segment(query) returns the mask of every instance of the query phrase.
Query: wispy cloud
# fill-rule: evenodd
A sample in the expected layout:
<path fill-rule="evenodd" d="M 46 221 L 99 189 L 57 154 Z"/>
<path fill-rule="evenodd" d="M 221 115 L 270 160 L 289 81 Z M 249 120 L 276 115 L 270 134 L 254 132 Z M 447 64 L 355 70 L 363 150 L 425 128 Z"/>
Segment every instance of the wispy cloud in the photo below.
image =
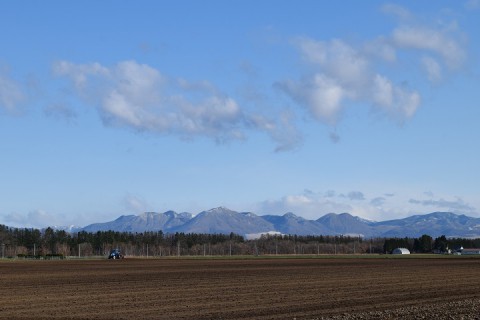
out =
<path fill-rule="evenodd" d="M 339 143 L 341 139 L 341 138 L 337 132 L 331 132 L 329 135 L 330 140 L 334 143 Z"/>
<path fill-rule="evenodd" d="M 272 200 L 264 201 L 258 204 L 256 210 L 261 214 L 282 214 L 288 212 L 293 212 L 305 218 L 312 219 L 317 219 L 326 214 L 332 212 L 352 212 L 353 207 L 348 204 L 338 201 L 332 197 L 325 197 L 321 194 L 310 192 L 311 193 L 304 192 L 303 194 L 293 195 L 288 195 L 276 200 Z"/>
<path fill-rule="evenodd" d="M 480 0 L 468 0 L 467 2 L 466 0 L 465 7 L 469 10 L 475 10 L 480 9 Z"/>
<path fill-rule="evenodd" d="M 0 109 L 4 109 L 8 112 L 14 112 L 20 104 L 26 100 L 26 95 L 23 90 L 20 84 L 12 78 L 10 77 L 8 73 L 3 71 L 0 68 Z"/>
<path fill-rule="evenodd" d="M 423 194 L 431 198 L 433 198 L 434 197 L 434 193 L 431 191 L 425 191 Z"/>
<path fill-rule="evenodd" d="M 310 190 L 305 190 L 301 193 L 297 194 L 286 195 L 277 199 L 265 201 L 258 203 L 255 210 L 261 214 L 282 214 L 286 212 L 292 212 L 300 216 L 310 219 L 317 219 L 327 213 L 332 212 L 337 213 L 347 212 L 353 215 L 368 219 L 381 221 L 410 215 L 427 213 L 432 210 L 443 211 L 451 211 L 457 213 L 476 215 L 478 211 L 474 207 L 459 198 L 451 201 L 440 198 L 436 199 L 417 200 L 404 195 L 398 195 L 390 193 L 368 197 L 364 192 L 360 191 L 340 192 L 332 190 L 324 192 L 317 192 Z M 431 207 L 427 211 L 425 207 Z"/>
<path fill-rule="evenodd" d="M 142 132 L 177 135 L 185 139 L 191 139 L 200 136 L 211 138 L 219 143 L 246 138 L 248 130 L 258 130 L 269 134 L 276 143 L 278 151 L 288 150 L 294 147 L 299 141 L 298 135 L 290 117 L 283 115 L 278 118 L 272 118 L 244 111 L 236 100 L 224 93 L 208 81 L 191 81 L 181 78 L 168 78 L 153 67 L 133 61 L 123 61 L 111 67 L 106 67 L 98 63 L 77 64 L 66 61 L 59 61 L 54 64 L 53 68 L 55 75 L 70 79 L 75 94 L 86 102 L 97 108 L 105 124 L 109 126 L 127 127 Z"/>
<path fill-rule="evenodd" d="M 67 215 L 66 214 L 50 212 L 50 211 L 42 209 L 34 209 L 26 213 L 24 212 L 14 212 L 3 214 L 0 213 L 0 220 L 5 224 L 11 227 L 26 228 L 40 228 L 38 229 L 49 227 L 66 227 L 74 225 L 74 226 L 79 227 L 85 226 L 89 224 L 112 220 L 118 217 L 118 213 L 109 213 L 93 211 L 89 213 L 79 213 Z"/>
<path fill-rule="evenodd" d="M 289 151 L 297 148 L 303 143 L 303 137 L 294 124 L 294 119 L 295 115 L 287 110 L 284 110 L 277 115 L 277 119 L 268 118 L 261 115 L 250 114 L 248 117 L 248 126 L 267 133 L 277 143 L 276 152 Z"/>
<path fill-rule="evenodd" d="M 348 212 L 355 215 L 359 215 L 366 218 L 374 218 L 380 210 L 369 205 L 369 202 L 362 201 L 367 199 L 362 191 L 352 191 L 345 194 L 337 192 L 333 190 L 329 190 L 325 192 L 317 192 L 307 189 L 299 194 L 287 195 L 275 200 L 264 201 L 258 204 L 256 210 L 262 214 L 282 214 L 286 212 L 293 212 L 305 218 L 312 219 L 317 219 L 325 214 L 333 212 L 338 213 Z"/>
<path fill-rule="evenodd" d="M 363 193 L 359 191 L 352 191 L 348 193 L 347 196 L 350 200 L 365 200 L 365 197 Z"/>
<path fill-rule="evenodd" d="M 135 214 L 139 214 L 151 210 L 150 207 L 151 207 L 146 200 L 141 197 L 137 195 L 132 194 L 129 194 L 125 195 L 122 201 L 123 205 L 126 210 Z"/>
<path fill-rule="evenodd" d="M 440 198 L 439 200 L 430 199 L 426 200 L 410 199 L 408 203 L 415 204 L 420 204 L 418 205 L 433 207 L 442 210 L 447 210 L 452 211 L 456 213 L 476 213 L 476 208 L 475 208 L 464 201 L 463 199 L 459 198 L 453 201 Z"/>
<path fill-rule="evenodd" d="M 428 56 L 426 56 L 422 58 L 422 64 L 427 74 L 428 79 L 432 82 L 437 82 L 441 80 L 442 76 L 442 68 L 440 64 L 433 58 Z"/>
<path fill-rule="evenodd" d="M 68 122 L 72 122 L 73 121 L 77 118 L 77 114 L 76 111 L 67 104 L 63 103 L 56 103 L 48 105 L 44 109 L 44 113 L 46 116 L 58 119 L 64 120 Z"/>
<path fill-rule="evenodd" d="M 378 197 L 374 198 L 370 200 L 370 204 L 377 207 L 380 207 L 385 203 L 386 199 L 387 198 L 381 197 Z"/>
<path fill-rule="evenodd" d="M 403 7 L 402 6 L 391 3 L 387 3 L 382 6 L 381 9 L 384 13 L 391 14 L 397 17 L 402 20 L 408 20 L 413 18 L 413 15 L 408 10 Z"/>
<path fill-rule="evenodd" d="M 445 29 L 437 29 L 421 26 L 401 26 L 394 30 L 391 38 L 394 45 L 400 49 L 414 49 L 435 54 L 442 58 L 446 65 L 450 68 L 457 68 L 462 65 L 466 58 L 466 54 L 460 42 L 452 35 L 452 31 Z"/>

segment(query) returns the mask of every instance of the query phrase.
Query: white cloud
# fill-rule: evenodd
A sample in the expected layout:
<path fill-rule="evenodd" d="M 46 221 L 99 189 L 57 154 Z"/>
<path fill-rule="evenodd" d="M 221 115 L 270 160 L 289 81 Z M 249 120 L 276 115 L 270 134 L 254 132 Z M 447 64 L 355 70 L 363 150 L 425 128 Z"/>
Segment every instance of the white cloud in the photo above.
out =
<path fill-rule="evenodd" d="M 308 219 L 317 219 L 328 213 L 341 213 L 346 212 L 366 218 L 370 219 L 377 218 L 379 214 L 383 212 L 380 208 L 374 206 L 369 203 L 361 200 L 366 200 L 364 193 L 360 191 L 352 191 L 347 193 L 347 195 L 339 194 L 333 190 L 329 190 L 325 192 L 316 192 L 309 190 L 304 190 L 302 194 L 288 195 L 284 196 L 279 199 L 275 200 L 264 201 L 258 204 L 256 211 L 262 214 L 282 214 L 287 212 L 291 212 Z"/>
<path fill-rule="evenodd" d="M 380 75 L 376 75 L 373 82 L 372 91 L 372 97 L 374 102 L 380 106 L 388 108 L 393 105 L 394 101 L 394 89 L 392 84 L 390 80 Z"/>
<path fill-rule="evenodd" d="M 405 58 L 417 60 L 423 71 L 426 79 L 432 82 L 437 82 L 443 79 L 446 70 L 451 72 L 460 68 L 464 63 L 467 56 L 462 35 L 455 21 L 449 24 L 436 21 L 430 25 L 418 22 L 414 15 L 399 5 L 388 4 L 382 7 L 383 12 L 394 14 L 399 18 L 400 25 L 387 34 L 379 35 L 375 38 L 358 44 L 354 44 L 341 39 L 335 39 L 324 41 L 302 37 L 293 41 L 303 59 L 308 65 L 309 71 L 298 80 L 286 80 L 278 82 L 277 86 L 298 103 L 306 108 L 313 118 L 330 125 L 336 125 L 342 113 L 359 103 L 370 106 L 377 111 L 385 114 L 397 122 L 402 123 L 415 115 L 421 104 L 421 93 L 407 85 L 408 80 L 395 81 L 388 73 L 391 68 L 402 63 Z M 395 77 L 410 77 L 409 69 L 399 72 L 395 68 Z"/>
<path fill-rule="evenodd" d="M 388 116 L 401 122 L 413 116 L 419 107 L 421 99 L 419 93 L 408 88 L 404 85 L 396 85 L 387 77 L 374 72 L 372 65 L 369 60 L 368 52 L 364 52 L 360 49 L 356 49 L 339 40 L 334 40 L 330 42 L 320 42 L 309 39 L 301 38 L 297 43 L 307 61 L 313 64 L 319 70 L 312 75 L 304 77 L 301 81 L 283 81 L 276 85 L 296 101 L 307 108 L 315 119 L 332 125 L 337 123 L 342 110 L 355 102 L 360 102 L 370 104 L 378 110 L 385 112 Z"/>
<path fill-rule="evenodd" d="M 34 209 L 27 213 L 14 212 L 6 214 L 0 214 L 0 224 L 4 224 L 10 227 L 21 228 L 36 228 L 40 229 L 48 227 L 70 227 L 68 226 L 82 227 L 94 223 L 112 220 L 118 218 L 118 213 L 93 212 L 87 213 L 79 213 L 67 215 L 65 214 L 54 213 L 41 209 Z"/>
<path fill-rule="evenodd" d="M 381 108 L 397 119 L 404 120 L 413 117 L 420 105 L 421 98 L 419 94 L 404 87 L 398 86 L 394 86 L 389 79 L 380 75 L 376 75 L 373 81 L 372 90 L 372 99 L 375 105 Z"/>
<path fill-rule="evenodd" d="M 329 76 L 337 81 L 343 86 L 358 85 L 366 81 L 369 70 L 369 65 L 368 61 L 358 50 L 341 40 L 335 39 L 328 42 L 316 41 L 308 38 L 298 39 L 298 45 L 306 60 L 319 66 Z"/>
<path fill-rule="evenodd" d="M 249 115 L 247 119 L 249 124 L 254 127 L 269 134 L 277 144 L 275 151 L 278 152 L 292 150 L 300 146 L 303 140 L 303 137 L 294 124 L 294 114 L 286 110 L 278 114 L 278 119 L 275 121 L 264 116 L 253 114 Z"/>
<path fill-rule="evenodd" d="M 13 112 L 26 98 L 25 94 L 20 86 L 17 82 L 10 78 L 8 74 L 4 73 L 3 74 L 0 69 L 0 109 L 2 108 L 9 112 Z"/>
<path fill-rule="evenodd" d="M 306 189 L 303 193 L 291 195 L 287 195 L 275 200 L 264 201 L 258 204 L 255 210 L 260 214 L 275 214 L 280 215 L 288 212 L 292 212 L 305 218 L 315 220 L 328 213 L 341 213 L 346 212 L 359 217 L 372 220 L 382 221 L 404 217 L 415 214 L 425 214 L 433 210 L 442 211 L 448 210 L 457 213 L 475 215 L 477 214 L 477 209 L 460 198 L 453 200 L 444 200 L 443 198 L 422 200 L 416 200 L 406 194 L 400 195 L 394 195 L 390 193 L 368 197 L 362 191 L 352 191 L 345 193 L 341 193 L 331 190 L 324 192 L 317 192 Z M 425 207 L 431 207 L 427 211 Z"/>
<path fill-rule="evenodd" d="M 446 200 L 442 198 L 438 199 L 430 199 L 426 200 L 410 199 L 409 203 L 413 204 L 417 204 L 423 206 L 427 206 L 432 207 L 436 210 L 446 210 L 451 211 L 458 214 L 471 214 L 477 212 L 476 208 L 467 203 L 461 198 L 457 198 L 454 200 Z"/>
<path fill-rule="evenodd" d="M 419 22 L 417 18 L 407 10 L 398 5 L 388 4 L 383 7 L 383 11 L 387 13 L 392 13 L 401 19 L 400 25 L 394 29 L 390 35 L 386 37 L 380 37 L 376 43 L 379 50 L 382 45 L 394 48 L 395 51 L 403 51 L 413 53 L 414 58 L 417 58 L 423 68 L 428 79 L 433 82 L 439 81 L 442 77 L 442 70 L 445 67 L 452 71 L 458 69 L 466 62 L 467 54 L 465 47 L 465 37 L 459 29 L 457 22 L 454 20 L 449 23 L 445 23 L 443 19 L 438 19 L 431 23 L 426 25 L 425 21 Z M 477 0 L 468 1 L 466 6 L 472 8 L 480 2 Z"/>
<path fill-rule="evenodd" d="M 89 77 L 94 76 L 108 76 L 110 73 L 108 69 L 102 66 L 98 63 L 82 64 L 74 64 L 67 61 L 57 61 L 53 66 L 53 70 L 56 75 L 67 76 L 71 79 L 75 86 L 77 90 L 84 90 L 87 85 L 89 81 Z"/>
<path fill-rule="evenodd" d="M 434 59 L 430 57 L 426 56 L 421 59 L 424 68 L 430 81 L 433 82 L 437 82 L 441 80 L 442 76 L 442 69 L 440 64 Z"/>
<path fill-rule="evenodd" d="M 401 6 L 392 3 L 388 3 L 388 4 L 383 5 L 381 9 L 385 13 L 393 14 L 402 20 L 406 20 L 414 18 L 413 17 L 413 15 L 406 9 Z"/>
<path fill-rule="evenodd" d="M 188 140 L 200 135 L 211 138 L 218 142 L 240 139 L 245 139 L 247 129 L 256 130 L 268 133 L 277 144 L 277 152 L 294 148 L 301 141 L 290 117 L 284 115 L 271 119 L 261 115 L 245 112 L 234 99 L 224 94 L 212 84 L 207 81 L 192 82 L 182 78 L 175 79 L 166 77 L 153 67 L 133 61 L 123 61 L 111 67 L 106 67 L 98 63 L 76 64 L 65 61 L 59 61 L 53 65 L 53 72 L 58 76 L 68 78 L 71 82 L 74 93 L 86 102 L 96 107 L 106 125 L 131 128 L 137 131 L 161 134 L 173 134 Z"/>
<path fill-rule="evenodd" d="M 304 80 L 299 83 L 288 81 L 276 85 L 290 95 L 297 101 L 307 107 L 314 118 L 320 121 L 323 121 L 330 124 L 334 124 L 337 120 L 338 115 L 342 107 L 342 100 L 345 98 L 346 94 L 345 90 L 334 80 L 322 74 L 317 74 L 312 77 L 303 79 Z"/>
<path fill-rule="evenodd" d="M 389 199 L 379 196 L 369 199 L 360 191 L 352 191 L 345 194 L 330 190 L 326 192 L 317 192 L 306 190 L 303 193 L 294 195 L 287 195 L 275 200 L 264 201 L 256 205 L 255 211 L 261 214 L 275 214 L 280 215 L 287 212 L 291 212 L 307 219 L 315 220 L 328 213 L 342 213 L 346 212 L 359 217 L 372 220 L 382 221 L 402 216 L 406 216 L 409 212 L 405 206 L 399 209 L 399 203 L 391 204 Z"/>
<path fill-rule="evenodd" d="M 462 65 L 466 57 L 466 54 L 460 43 L 452 36 L 448 34 L 448 30 L 439 30 L 426 27 L 410 26 L 401 26 L 393 31 L 392 40 L 395 45 L 400 48 L 421 50 L 437 54 L 441 57 L 449 68 L 456 68 Z"/>
<path fill-rule="evenodd" d="M 110 68 L 105 67 L 97 63 L 78 65 L 62 61 L 54 64 L 54 70 L 57 75 L 68 77 L 73 83 L 77 93 L 88 101 L 93 101 L 100 112 L 105 123 L 110 125 L 125 126 L 141 131 L 178 134 L 185 137 L 190 137 L 194 135 L 204 135 L 218 139 L 235 138 L 242 138 L 239 130 L 245 118 L 238 105 L 232 98 L 218 94 L 212 94 L 211 86 L 192 84 L 185 80 L 172 81 L 161 75 L 159 71 L 147 65 L 138 63 L 134 61 L 123 61 Z M 201 99 L 188 99 L 188 93 L 192 90 L 201 91 Z M 185 96 L 177 93 L 183 89 Z"/>
<path fill-rule="evenodd" d="M 371 41 L 367 42 L 363 45 L 362 52 L 365 52 L 366 55 L 373 58 L 379 58 L 387 62 L 393 63 L 397 61 L 397 51 L 395 47 L 390 43 L 389 39 L 383 36 L 378 37 L 378 38 Z"/>
<path fill-rule="evenodd" d="M 401 118 L 405 118 L 407 119 L 413 117 L 417 110 L 420 104 L 421 100 L 420 94 L 414 91 L 412 92 L 406 88 L 400 87 L 395 87 L 395 95 L 397 98 L 392 110 L 394 114 L 400 115 Z"/>
<path fill-rule="evenodd" d="M 275 214 L 279 215 L 288 212 L 292 212 L 307 219 L 317 219 L 326 214 L 332 212 L 339 213 L 352 211 L 352 206 L 346 203 L 343 203 L 332 198 L 322 197 L 321 195 L 313 193 L 309 194 L 305 193 L 298 195 L 288 195 L 276 200 L 263 201 L 257 205 L 256 211 L 262 214 Z"/>
<path fill-rule="evenodd" d="M 4 215 L 3 219 L 7 225 L 15 227 L 19 227 L 23 228 L 25 227 L 38 228 L 42 228 L 50 226 L 59 226 L 61 223 L 61 219 L 57 216 L 50 213 L 44 210 L 38 209 L 31 211 L 27 214 L 22 214 L 17 212 Z"/>

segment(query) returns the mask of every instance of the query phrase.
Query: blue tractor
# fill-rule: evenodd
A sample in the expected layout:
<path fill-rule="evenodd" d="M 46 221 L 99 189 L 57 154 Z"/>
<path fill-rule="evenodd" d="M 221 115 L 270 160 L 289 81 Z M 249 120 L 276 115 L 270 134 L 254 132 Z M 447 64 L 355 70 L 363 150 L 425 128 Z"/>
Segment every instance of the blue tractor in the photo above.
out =
<path fill-rule="evenodd" d="M 108 259 L 123 259 L 124 257 L 124 256 L 119 249 L 113 249 L 112 251 L 111 249 L 110 255 L 109 253 Z"/>

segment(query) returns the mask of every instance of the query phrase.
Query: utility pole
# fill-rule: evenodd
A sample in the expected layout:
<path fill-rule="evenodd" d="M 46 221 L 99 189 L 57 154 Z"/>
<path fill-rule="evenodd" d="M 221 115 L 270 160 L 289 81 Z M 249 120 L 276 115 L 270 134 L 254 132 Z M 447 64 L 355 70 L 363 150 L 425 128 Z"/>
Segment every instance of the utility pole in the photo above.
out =
<path fill-rule="evenodd" d="M 80 248 L 80 244 L 78 244 L 78 256 L 80 259 L 81 255 Z"/>
<path fill-rule="evenodd" d="M 34 258 L 36 255 L 36 245 L 34 242 L 33 253 Z"/>

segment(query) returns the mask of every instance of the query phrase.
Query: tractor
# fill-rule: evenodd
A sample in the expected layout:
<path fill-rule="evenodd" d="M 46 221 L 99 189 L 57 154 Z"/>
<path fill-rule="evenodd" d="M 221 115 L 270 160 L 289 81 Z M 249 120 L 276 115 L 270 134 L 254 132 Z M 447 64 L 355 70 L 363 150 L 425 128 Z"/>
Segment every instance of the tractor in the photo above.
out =
<path fill-rule="evenodd" d="M 110 255 L 109 253 L 108 259 L 123 259 L 124 257 L 124 256 L 119 249 L 113 249 L 112 251 L 111 249 Z"/>

